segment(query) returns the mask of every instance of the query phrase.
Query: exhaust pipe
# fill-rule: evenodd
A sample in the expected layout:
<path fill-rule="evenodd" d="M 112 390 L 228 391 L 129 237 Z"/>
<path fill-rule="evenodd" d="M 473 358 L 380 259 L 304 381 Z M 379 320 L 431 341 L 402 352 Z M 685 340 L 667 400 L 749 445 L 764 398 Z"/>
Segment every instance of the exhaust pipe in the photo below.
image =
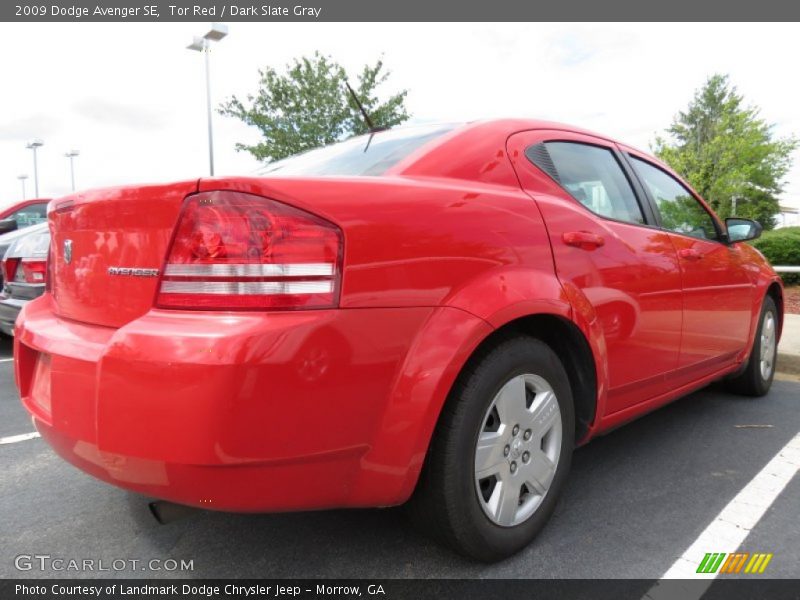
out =
<path fill-rule="evenodd" d="M 148 506 L 151 513 L 159 524 L 165 525 L 189 516 L 200 510 L 193 507 L 177 504 L 162 500 L 149 502 Z"/>

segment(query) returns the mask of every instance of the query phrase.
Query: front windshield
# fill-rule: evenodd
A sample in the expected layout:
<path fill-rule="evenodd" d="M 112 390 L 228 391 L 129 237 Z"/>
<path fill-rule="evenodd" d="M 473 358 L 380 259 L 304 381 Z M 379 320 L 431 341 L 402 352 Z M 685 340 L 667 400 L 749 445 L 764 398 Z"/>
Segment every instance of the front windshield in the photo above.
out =
<path fill-rule="evenodd" d="M 259 174 L 264 175 L 295 176 L 379 176 L 426 143 L 452 130 L 456 125 L 437 125 L 407 127 L 354 137 L 342 142 L 316 149 L 268 164 Z"/>

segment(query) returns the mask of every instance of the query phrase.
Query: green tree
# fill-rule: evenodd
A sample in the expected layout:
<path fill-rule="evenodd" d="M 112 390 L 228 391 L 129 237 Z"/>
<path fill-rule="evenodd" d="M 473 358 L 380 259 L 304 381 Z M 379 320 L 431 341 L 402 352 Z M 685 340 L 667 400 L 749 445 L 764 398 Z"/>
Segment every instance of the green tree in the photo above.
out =
<path fill-rule="evenodd" d="M 237 144 L 236 149 L 249 152 L 259 160 L 273 161 L 369 131 L 358 108 L 346 89 L 347 73 L 340 64 L 317 52 L 311 57 L 296 59 L 281 73 L 270 67 L 261 70 L 257 93 L 248 95 L 244 101 L 234 95 L 220 106 L 219 113 L 231 116 L 259 129 L 264 139 L 255 145 Z M 352 86 L 376 128 L 389 128 L 409 119 L 404 103 L 408 91 L 403 90 L 381 101 L 376 91 L 390 76 L 381 59 L 373 65 L 365 65 Z"/>
<path fill-rule="evenodd" d="M 667 137 L 657 137 L 654 146 L 655 154 L 679 173 L 708 201 L 722 218 L 732 216 L 735 204 L 735 216 L 757 219 L 767 229 L 773 228 L 779 208 L 778 196 L 782 192 L 783 180 L 791 165 L 791 156 L 798 143 L 796 137 L 776 138 L 773 133 L 772 126 L 762 119 L 758 107 L 744 106 L 742 97 L 730 83 L 727 75 L 715 74 L 696 92 L 686 111 L 680 112 L 666 131 Z"/>

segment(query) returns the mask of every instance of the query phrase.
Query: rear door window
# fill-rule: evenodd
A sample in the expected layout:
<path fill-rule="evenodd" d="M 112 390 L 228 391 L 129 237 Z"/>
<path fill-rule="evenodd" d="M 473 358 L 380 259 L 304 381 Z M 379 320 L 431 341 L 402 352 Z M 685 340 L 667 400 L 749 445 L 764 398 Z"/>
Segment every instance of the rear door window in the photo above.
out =
<path fill-rule="evenodd" d="M 554 141 L 532 145 L 526 151 L 527 158 L 556 181 L 574 198 L 594 213 L 603 217 L 625 222 L 640 224 L 645 222 L 644 215 L 631 185 L 615 155 L 610 149 L 583 143 Z"/>

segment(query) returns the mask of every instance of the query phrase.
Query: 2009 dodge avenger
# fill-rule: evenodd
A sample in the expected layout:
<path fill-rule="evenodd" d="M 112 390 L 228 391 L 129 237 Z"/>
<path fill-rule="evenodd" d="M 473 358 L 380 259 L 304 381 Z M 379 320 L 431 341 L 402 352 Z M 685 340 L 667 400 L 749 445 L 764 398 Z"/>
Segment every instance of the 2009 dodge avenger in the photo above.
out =
<path fill-rule="evenodd" d="M 507 120 L 460 125 L 411 127 L 360 137 L 271 164 L 262 175 L 89 191 L 51 202 L 49 216 L 52 240 L 47 293 L 25 307 L 15 329 L 16 377 L 22 399 L 43 437 L 68 461 L 106 482 L 180 504 L 227 511 L 275 511 L 410 504 L 412 512 L 436 537 L 466 555 L 486 561 L 505 557 L 527 545 L 548 520 L 565 483 L 574 446 L 723 377 L 732 390 L 757 397 L 768 392 L 773 376 L 783 306 L 781 282 L 762 256 L 743 241 L 759 236 L 760 225 L 743 219 L 719 220 L 700 197 L 665 165 L 631 147 L 571 127 L 536 121 Z"/>

